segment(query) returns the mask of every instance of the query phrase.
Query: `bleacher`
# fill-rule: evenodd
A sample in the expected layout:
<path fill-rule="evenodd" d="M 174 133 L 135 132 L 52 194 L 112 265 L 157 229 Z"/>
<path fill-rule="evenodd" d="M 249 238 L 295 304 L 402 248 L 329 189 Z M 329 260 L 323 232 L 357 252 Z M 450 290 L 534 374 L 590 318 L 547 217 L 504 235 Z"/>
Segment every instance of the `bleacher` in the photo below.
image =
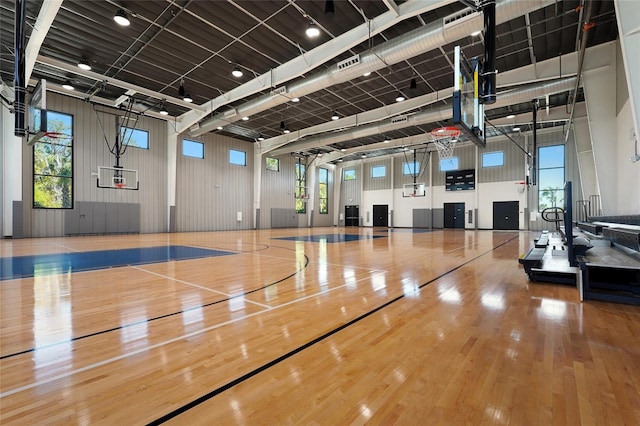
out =
<path fill-rule="evenodd" d="M 519 259 L 531 281 L 556 283 L 574 285 L 578 288 L 581 300 L 599 300 L 636 305 L 640 305 L 640 215 L 614 216 L 594 216 L 575 223 L 571 220 L 571 211 L 567 216 L 564 210 L 555 208 L 551 215 L 543 215 L 546 221 L 555 222 L 555 231 L 543 231 L 534 241 L 534 247 L 524 256 Z M 562 210 L 563 215 L 558 214 L 558 210 Z"/>

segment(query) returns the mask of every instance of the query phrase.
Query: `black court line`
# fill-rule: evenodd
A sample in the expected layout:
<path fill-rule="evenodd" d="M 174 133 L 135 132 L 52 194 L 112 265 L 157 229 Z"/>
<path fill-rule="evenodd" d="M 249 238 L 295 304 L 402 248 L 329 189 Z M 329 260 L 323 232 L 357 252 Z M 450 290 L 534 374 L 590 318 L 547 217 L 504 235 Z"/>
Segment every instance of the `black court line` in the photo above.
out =
<path fill-rule="evenodd" d="M 149 426 L 160 425 L 201 404 L 223 392 L 241 383 L 291 357 L 312 346 L 353 325 L 398 301 L 406 297 L 402 294 L 367 312 L 335 328 L 316 338 L 245 374 L 222 386 L 182 406 L 147 424 Z M 417 287 L 421 289 L 428 285 L 453 272 L 511 242 L 519 238 L 519 235 L 508 240 L 477 256 L 443 273 Z"/>
<path fill-rule="evenodd" d="M 226 298 L 198 306 L 193 307 L 179 311 L 166 314 L 136 322 L 122 325 L 108 329 L 99 331 L 65 340 L 52 343 L 35 348 L 32 348 L 17 352 L 0 356 L 0 360 L 17 356 L 36 351 L 45 349 L 72 342 L 115 331 L 166 318 L 194 310 L 219 304 L 237 298 L 242 297 L 267 288 L 280 283 L 298 274 L 308 266 L 309 262 L 308 256 L 304 254 L 305 262 L 304 266 L 293 273 L 276 281 L 255 289 L 243 293 L 239 293 Z M 296 251 L 295 250 L 279 246 L 272 246 L 274 247 L 292 251 Z M 267 244 L 265 248 L 270 248 Z M 254 252 L 249 250 L 249 253 Z"/>

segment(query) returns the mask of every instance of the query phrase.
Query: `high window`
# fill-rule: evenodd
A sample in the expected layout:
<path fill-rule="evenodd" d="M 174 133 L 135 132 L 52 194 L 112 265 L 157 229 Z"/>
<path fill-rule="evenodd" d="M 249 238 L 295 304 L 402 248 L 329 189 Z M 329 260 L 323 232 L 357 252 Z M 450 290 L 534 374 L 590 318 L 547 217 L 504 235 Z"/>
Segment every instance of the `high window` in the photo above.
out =
<path fill-rule="evenodd" d="M 246 154 L 244 151 L 240 151 L 231 149 L 229 151 L 229 163 L 237 165 L 246 166 Z"/>
<path fill-rule="evenodd" d="M 565 145 L 555 145 L 553 146 L 546 146 L 538 148 L 538 161 L 539 173 L 538 177 L 539 199 L 539 212 L 549 207 L 564 207 L 565 160 Z"/>
<path fill-rule="evenodd" d="M 354 169 L 344 169 L 343 174 L 345 182 L 346 181 L 351 180 L 355 180 L 356 178 L 356 170 Z"/>
<path fill-rule="evenodd" d="M 482 154 L 482 167 L 496 167 L 504 165 L 504 153 L 501 151 L 494 152 L 488 152 Z"/>
<path fill-rule="evenodd" d="M 373 166 L 371 169 L 371 177 L 374 178 L 378 178 L 385 177 L 386 175 L 386 166 L 382 165 L 378 165 L 380 166 Z"/>
<path fill-rule="evenodd" d="M 62 209 L 73 208 L 73 116 L 52 111 L 47 111 L 47 132 L 54 132 L 58 134 L 58 138 L 43 137 L 33 145 L 33 208 L 45 208 Z"/>
<path fill-rule="evenodd" d="M 184 156 L 202 159 L 204 158 L 204 144 L 201 142 L 184 139 L 182 142 L 182 152 Z"/>
<path fill-rule="evenodd" d="M 417 162 L 404 162 L 403 165 L 403 175 L 411 175 L 416 176 L 419 174 L 420 168 L 420 162 L 415 161 Z"/>
<path fill-rule="evenodd" d="M 440 171 L 442 172 L 458 170 L 459 166 L 459 162 L 458 157 L 452 157 L 448 159 L 441 159 L 440 162 Z"/>
<path fill-rule="evenodd" d="M 328 214 L 328 170 L 323 168 L 319 168 L 318 182 L 319 204 L 319 214 Z"/>
<path fill-rule="evenodd" d="M 279 159 L 274 158 L 266 157 L 266 169 L 272 171 L 274 171 L 278 172 L 279 170 Z"/>
<path fill-rule="evenodd" d="M 120 127 L 120 140 L 123 145 L 131 146 L 142 149 L 149 149 L 149 132 L 145 130 L 128 128 L 129 127 Z"/>
<path fill-rule="evenodd" d="M 300 163 L 296 163 L 295 166 L 296 177 L 295 188 L 295 195 L 296 203 L 295 205 L 296 213 L 306 213 L 306 175 L 306 169 L 305 165 Z"/>

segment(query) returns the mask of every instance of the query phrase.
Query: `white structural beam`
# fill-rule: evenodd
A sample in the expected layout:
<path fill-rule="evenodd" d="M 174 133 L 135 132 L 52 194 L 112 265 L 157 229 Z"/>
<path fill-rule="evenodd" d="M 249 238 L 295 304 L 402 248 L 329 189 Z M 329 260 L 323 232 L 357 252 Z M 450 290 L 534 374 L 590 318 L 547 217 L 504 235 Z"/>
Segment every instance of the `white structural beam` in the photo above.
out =
<path fill-rule="evenodd" d="M 619 37 L 622 51 L 623 60 L 630 100 L 630 104 L 634 122 L 635 134 L 640 136 L 640 79 L 637 78 L 640 74 L 640 55 L 637 54 L 640 50 L 640 8 L 637 1 L 625 0 L 614 0 Z"/>
<path fill-rule="evenodd" d="M 400 13 L 398 7 L 394 1 L 392 0 L 383 0 L 383 2 L 389 10 L 391 12 L 397 15 L 401 14 Z"/>
<path fill-rule="evenodd" d="M 37 62 L 79 75 L 98 81 L 105 82 L 110 85 L 133 91 L 160 100 L 164 99 L 167 102 L 197 111 L 201 114 L 206 108 L 186 102 L 181 99 L 174 97 L 123 81 L 91 71 L 81 70 L 76 66 L 51 58 L 40 55 L 37 57 Z"/>
<path fill-rule="evenodd" d="M 64 0 L 47 0 L 43 2 L 34 26 L 25 51 L 25 81 L 29 81 L 43 42 Z"/>
<path fill-rule="evenodd" d="M 391 27 L 404 20 L 427 12 L 447 4 L 454 3 L 456 0 L 411 0 L 399 6 L 399 13 L 389 11 L 289 61 L 203 104 L 206 115 L 223 106 L 245 98 L 262 91 L 269 90 L 301 76 L 354 47 L 366 41 L 371 37 Z M 202 114 L 190 111 L 179 117 L 180 131 L 185 131 L 195 124 L 202 118 Z"/>
<path fill-rule="evenodd" d="M 383 121 L 395 116 L 430 104 L 435 101 L 445 99 L 451 96 L 453 92 L 453 87 L 430 94 L 337 120 L 268 139 L 262 143 L 262 154 L 278 149 L 274 154 L 321 147 L 331 143 L 337 143 L 335 131 L 347 129 Z M 498 74 L 497 81 L 499 89 L 555 79 L 559 77 L 570 77 L 576 75 L 578 67 L 578 51 L 564 56 L 562 59 L 555 58 L 540 62 L 535 66 L 530 65 Z M 583 69 L 590 70 L 609 66 L 611 61 L 610 53 L 615 47 L 615 42 L 603 44 L 587 49 Z M 410 115 L 406 124 L 399 123 L 394 126 L 378 129 L 380 133 L 416 124 Z M 313 137 L 313 143 L 308 142 L 304 145 L 298 141 L 305 137 L 321 134 L 327 135 Z M 452 118 L 448 115 L 441 118 L 446 119 Z"/>

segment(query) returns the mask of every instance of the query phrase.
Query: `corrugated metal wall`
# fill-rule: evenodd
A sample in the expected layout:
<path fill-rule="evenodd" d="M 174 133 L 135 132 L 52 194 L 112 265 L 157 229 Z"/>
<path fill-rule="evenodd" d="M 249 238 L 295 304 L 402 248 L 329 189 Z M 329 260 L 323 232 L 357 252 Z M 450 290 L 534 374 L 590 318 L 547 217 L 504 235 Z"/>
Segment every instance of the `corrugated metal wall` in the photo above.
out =
<path fill-rule="evenodd" d="M 139 191 L 105 189 L 97 188 L 97 179 L 96 175 L 98 166 L 113 166 L 115 161 L 105 142 L 105 135 L 110 144 L 114 144 L 116 132 L 115 119 L 123 113 L 104 107 L 96 106 L 97 113 L 91 104 L 77 99 L 49 92 L 47 98 L 47 110 L 73 115 L 74 136 L 73 145 L 73 190 L 74 202 L 79 201 L 113 203 L 140 203 L 141 218 L 141 232 L 164 232 L 167 228 L 167 198 L 166 189 L 167 181 L 166 122 L 148 117 L 141 117 L 137 124 L 137 128 L 149 131 L 149 150 L 129 147 L 122 158 L 121 165 L 126 168 L 138 170 L 140 186 Z M 39 237 L 62 236 L 64 232 L 64 220 L 65 210 L 53 209 L 33 209 L 33 149 L 25 144 L 23 151 L 23 191 L 25 226 L 25 237 Z M 104 130 L 104 135 L 96 117 L 96 113 L 100 117 Z"/>
<path fill-rule="evenodd" d="M 375 190 L 392 189 L 392 173 L 391 168 L 392 160 L 390 157 L 385 159 L 378 159 L 372 160 L 363 164 L 363 173 L 362 177 L 364 190 Z M 372 168 L 377 166 L 384 166 L 386 169 L 386 173 L 384 177 L 372 178 Z"/>
<path fill-rule="evenodd" d="M 361 205 L 362 199 L 362 185 L 363 173 L 362 175 L 363 166 L 361 162 L 355 163 L 349 163 L 341 168 L 336 169 L 336 173 L 340 173 L 342 177 L 340 179 L 342 187 L 340 193 L 339 213 L 344 214 L 346 205 Z M 356 170 L 356 179 L 345 181 L 344 178 L 344 171 L 352 169 Z M 344 226 L 344 219 L 338 223 Z M 361 210 L 360 215 L 364 214 Z"/>
<path fill-rule="evenodd" d="M 489 140 L 485 148 L 479 150 L 479 160 L 478 183 L 525 180 L 525 164 L 526 154 L 515 146 L 513 142 L 507 139 Z M 504 165 L 496 167 L 482 167 L 482 154 L 495 152 L 500 150 L 504 155 Z M 513 136 L 514 140 L 519 143 L 520 146 L 524 147 L 524 136 Z"/>
<path fill-rule="evenodd" d="M 260 224 L 261 228 L 271 228 L 273 209 L 295 209 L 295 166 L 297 159 L 289 154 L 276 157 L 279 161 L 279 171 L 274 171 L 266 170 L 266 160 L 264 156 L 262 158 L 262 174 L 261 185 L 260 208 Z M 279 218 L 276 223 L 280 223 Z"/>
<path fill-rule="evenodd" d="M 476 149 L 474 145 L 468 145 L 470 146 L 454 147 L 453 157 L 458 157 L 458 170 L 476 169 Z M 432 158 L 433 164 L 433 186 L 444 186 L 445 182 L 446 172 L 440 172 L 440 161 L 437 153 L 434 153 Z"/>
<path fill-rule="evenodd" d="M 413 151 L 407 150 L 402 154 L 394 157 L 394 188 L 403 188 L 403 184 L 414 184 L 414 178 L 410 174 L 404 175 L 403 172 L 403 167 L 404 163 L 413 163 Z M 435 152 L 431 153 L 425 152 L 424 150 L 416 153 L 416 162 L 418 162 L 420 166 L 420 174 L 415 179 L 415 183 L 423 183 L 428 187 L 430 184 L 429 169 L 431 161 L 437 161 L 437 155 Z"/>
<path fill-rule="evenodd" d="M 253 176 L 254 148 L 252 143 L 241 141 L 217 134 L 208 133 L 199 138 L 193 140 L 204 143 L 204 159 L 182 156 L 182 137 L 178 138 L 178 150 L 176 170 L 176 230 L 180 232 L 249 229 L 253 229 Z M 229 149 L 246 152 L 246 166 L 229 164 Z"/>

